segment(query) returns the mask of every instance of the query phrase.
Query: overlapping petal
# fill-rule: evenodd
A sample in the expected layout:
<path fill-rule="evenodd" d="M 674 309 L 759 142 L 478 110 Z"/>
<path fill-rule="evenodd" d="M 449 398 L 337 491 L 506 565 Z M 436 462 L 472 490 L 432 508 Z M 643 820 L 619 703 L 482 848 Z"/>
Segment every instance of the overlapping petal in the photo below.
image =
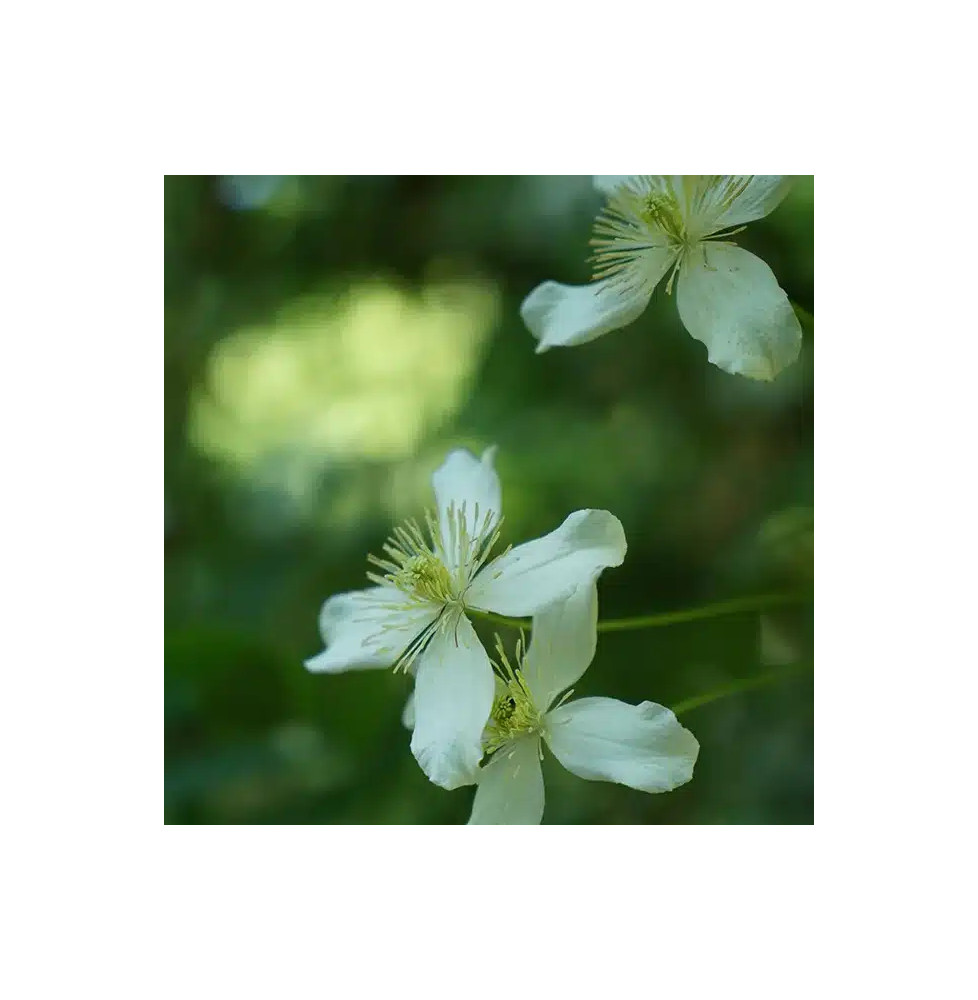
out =
<path fill-rule="evenodd" d="M 785 293 L 765 262 L 742 248 L 722 243 L 705 243 L 696 248 L 682 264 L 677 297 L 680 316 L 688 332 L 707 346 L 709 361 L 726 371 L 769 381 L 798 357 L 802 340 L 801 327 Z"/>
<path fill-rule="evenodd" d="M 447 556 L 452 559 L 457 556 L 456 547 L 451 544 L 451 532 L 447 516 L 448 507 L 453 504 L 457 511 L 465 505 L 466 525 L 470 536 L 475 536 L 483 526 L 486 514 L 492 512 L 491 524 L 497 523 L 501 515 L 501 489 L 499 480 L 494 468 L 494 459 L 497 448 L 493 446 L 485 450 L 480 460 L 464 448 L 451 451 L 443 463 L 434 473 L 432 479 L 443 546 Z"/>
<path fill-rule="evenodd" d="M 734 181 L 744 180 L 746 186 L 715 219 L 714 231 L 754 221 L 771 213 L 781 202 L 789 191 L 792 181 L 791 176 L 777 175 L 741 175 L 730 178 Z"/>
<path fill-rule="evenodd" d="M 669 267 L 669 253 L 660 247 L 645 252 L 649 255 L 648 283 L 627 293 L 607 279 L 582 286 L 572 286 L 546 280 L 530 292 L 521 305 L 520 314 L 531 333 L 538 341 L 536 353 L 542 353 L 556 346 L 570 346 L 586 343 L 634 321 L 645 310 L 655 286 Z"/>
<path fill-rule="evenodd" d="M 526 654 L 522 671 L 538 709 L 545 712 L 561 692 L 571 687 L 586 671 L 594 656 L 597 638 L 597 588 L 593 582 L 577 587 L 567 600 L 558 602 L 534 617 L 531 642 Z"/>
<path fill-rule="evenodd" d="M 572 701 L 548 714 L 548 743 L 555 756 L 569 771 L 585 779 L 612 781 L 646 792 L 662 792 L 671 790 L 690 780 L 700 747 L 694 736 L 679 723 L 672 711 L 658 704 L 643 702 L 636 706 L 613 699 L 597 697 Z"/>
<path fill-rule="evenodd" d="M 639 175 L 593 175 L 593 182 L 595 189 L 600 193 L 607 196 L 613 193 L 616 189 L 636 180 Z"/>
<path fill-rule="evenodd" d="M 308 670 L 315 672 L 337 673 L 349 670 L 390 667 L 407 645 L 433 621 L 439 610 L 433 605 L 416 605 L 410 608 L 405 607 L 404 595 L 393 587 L 372 587 L 364 590 L 341 593 L 328 598 L 320 612 L 319 626 L 326 650 L 304 662 Z"/>
<path fill-rule="evenodd" d="M 516 824 L 532 825 L 540 823 L 544 809 L 544 785 L 539 756 L 539 737 L 527 736 L 498 751 L 486 767 L 481 771 L 469 824 L 493 825 Z"/>
<path fill-rule="evenodd" d="M 467 603 L 472 607 L 507 615 L 534 615 L 556 602 L 568 598 L 580 585 L 592 583 L 603 569 L 620 565 L 624 558 L 627 546 L 621 523 L 612 513 L 602 510 L 582 510 L 570 514 L 559 527 L 547 535 L 514 548 L 491 563 L 475 578 L 467 596 Z"/>
<path fill-rule="evenodd" d="M 461 615 L 456 628 L 437 633 L 416 662 L 416 676 L 414 694 L 414 725 L 411 750 L 429 779 L 444 788 L 453 789 L 475 781 L 482 754 L 482 734 L 492 706 L 495 687 L 494 677 L 488 656 L 469 621 Z"/>
<path fill-rule="evenodd" d="M 670 192 L 675 178 L 668 175 L 593 175 L 593 184 L 596 190 L 607 197 L 626 187 L 638 192 Z"/>

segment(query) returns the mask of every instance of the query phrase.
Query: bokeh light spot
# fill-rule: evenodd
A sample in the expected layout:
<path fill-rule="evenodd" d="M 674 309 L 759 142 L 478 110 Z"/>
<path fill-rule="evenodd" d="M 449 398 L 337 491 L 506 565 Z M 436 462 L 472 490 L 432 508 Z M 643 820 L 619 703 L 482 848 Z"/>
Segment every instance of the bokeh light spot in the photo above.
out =
<path fill-rule="evenodd" d="M 425 435 L 455 413 L 467 395 L 489 335 L 499 316 L 499 293 L 491 283 L 472 280 L 427 286 L 415 293 L 377 281 L 356 285 L 340 298 L 324 294 L 304 297 L 283 308 L 269 325 L 244 329 L 221 341 L 209 359 L 205 384 L 192 403 L 190 433 L 194 447 L 251 478 L 270 465 L 282 470 L 282 485 L 292 492 L 303 489 L 315 472 L 331 460 L 397 460 L 414 454 Z"/>

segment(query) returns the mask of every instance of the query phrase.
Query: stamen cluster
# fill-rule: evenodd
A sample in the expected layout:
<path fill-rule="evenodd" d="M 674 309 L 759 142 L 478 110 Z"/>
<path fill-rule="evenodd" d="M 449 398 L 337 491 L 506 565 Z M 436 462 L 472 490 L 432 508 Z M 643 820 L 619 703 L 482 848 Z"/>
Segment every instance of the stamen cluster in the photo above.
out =
<path fill-rule="evenodd" d="M 610 279 L 615 294 L 651 294 L 661 272 L 655 267 L 644 267 L 643 252 L 664 249 L 673 255 L 669 263 L 671 271 L 665 290 L 670 295 L 674 280 L 682 264 L 697 244 L 710 240 L 724 240 L 742 229 L 724 233 L 715 232 L 714 222 L 742 194 L 750 180 L 750 176 L 703 175 L 681 177 L 681 197 L 667 185 L 663 187 L 652 177 L 636 177 L 613 192 L 604 208 L 595 221 L 591 243 L 595 250 L 590 260 L 593 266 L 592 280 Z"/>
<path fill-rule="evenodd" d="M 494 664 L 500 677 L 505 682 L 505 691 L 497 696 L 493 704 L 484 742 L 485 751 L 491 754 L 520 736 L 543 731 L 544 717 L 537 707 L 521 671 L 525 650 L 522 634 L 517 643 L 515 656 L 516 666 L 510 665 L 498 635 L 495 640 L 499 662 Z"/>
<path fill-rule="evenodd" d="M 415 520 L 411 519 L 396 527 L 383 546 L 387 559 L 368 554 L 368 562 L 385 571 L 383 576 L 373 572 L 367 572 L 368 579 L 379 584 L 390 584 L 405 594 L 411 602 L 430 602 L 440 604 L 462 603 L 465 591 L 485 562 L 499 535 L 500 518 L 495 523 L 492 511 L 486 512 L 480 524 L 478 503 L 474 511 L 475 533 L 469 531 L 464 501 L 458 509 L 452 503 L 446 511 L 447 537 L 443 537 L 436 519 L 429 510 L 425 515 L 427 536 Z"/>
<path fill-rule="evenodd" d="M 368 554 L 368 562 L 383 571 L 383 575 L 368 570 L 367 578 L 378 585 L 391 585 L 405 595 L 406 601 L 394 610 L 406 610 L 425 605 L 441 606 L 437 617 L 411 640 L 394 666 L 395 670 L 408 669 L 436 632 L 455 628 L 465 609 L 465 595 L 474 578 L 483 567 L 499 537 L 502 518 L 488 510 L 480 519 L 479 505 L 475 504 L 472 522 L 476 529 L 470 532 L 465 501 L 457 508 L 453 501 L 446 510 L 444 532 L 440 528 L 435 515 L 428 510 L 425 514 L 426 533 L 413 518 L 395 528 L 383 546 L 384 558 Z"/>

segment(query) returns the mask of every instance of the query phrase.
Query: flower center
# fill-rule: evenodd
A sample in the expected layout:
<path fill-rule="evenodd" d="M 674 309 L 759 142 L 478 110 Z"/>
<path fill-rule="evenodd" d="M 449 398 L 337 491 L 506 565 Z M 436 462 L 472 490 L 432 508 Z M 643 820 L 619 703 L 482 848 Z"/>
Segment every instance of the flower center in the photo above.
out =
<path fill-rule="evenodd" d="M 448 560 L 437 524 L 432 514 L 426 511 L 427 536 L 415 520 L 410 519 L 395 528 L 383 546 L 384 559 L 369 553 L 367 561 L 382 570 L 383 575 L 368 570 L 367 578 L 379 585 L 391 585 L 408 597 L 407 606 L 422 603 L 450 604 L 458 602 L 460 597 L 460 581 L 448 566 Z"/>
<path fill-rule="evenodd" d="M 395 663 L 393 668 L 407 670 L 436 634 L 457 628 L 460 618 L 465 612 L 465 595 L 474 578 L 485 563 L 499 536 L 502 518 L 489 510 L 481 518 L 478 503 L 468 519 L 464 501 L 458 508 L 453 502 L 446 510 L 441 525 L 430 511 L 425 514 L 426 533 L 413 518 L 395 528 L 383 546 L 384 558 L 369 554 L 367 560 L 382 572 L 367 571 L 367 578 L 377 585 L 395 587 L 406 599 L 401 603 L 393 602 L 385 606 L 389 612 L 403 612 L 434 605 L 440 607 L 436 618 L 408 643 Z"/>
<path fill-rule="evenodd" d="M 381 586 L 395 587 L 406 597 L 402 603 L 391 602 L 384 606 L 392 614 L 435 606 L 439 614 L 404 647 L 393 668 L 408 670 L 436 634 L 458 628 L 459 619 L 465 614 L 465 595 L 498 540 L 502 517 L 489 510 L 480 519 L 479 504 L 475 505 L 471 518 L 467 517 L 464 501 L 458 508 L 453 502 L 448 507 L 440 525 L 430 510 L 425 513 L 426 535 L 416 520 L 409 520 L 396 527 L 384 544 L 384 558 L 368 554 L 367 562 L 377 567 L 380 573 L 368 570 L 367 579 Z"/>
<path fill-rule="evenodd" d="M 507 684 L 505 692 L 495 699 L 492 709 L 485 739 L 485 749 L 487 753 L 492 753 L 521 736 L 542 731 L 544 726 L 543 717 L 536 707 L 521 674 L 517 671 L 515 679 Z"/>
<path fill-rule="evenodd" d="M 506 688 L 494 700 L 484 739 L 484 749 L 489 755 L 521 736 L 536 733 L 542 733 L 545 727 L 544 717 L 537 707 L 521 670 L 524 655 L 522 636 L 517 643 L 515 659 L 516 666 L 511 665 L 497 635 L 496 646 L 499 662 L 494 665 Z"/>
<path fill-rule="evenodd" d="M 403 592 L 418 599 L 444 604 L 452 603 L 456 597 L 455 581 L 445 565 L 431 551 L 409 556 L 399 568 L 386 578 L 396 587 Z"/>
<path fill-rule="evenodd" d="M 407 596 L 410 604 L 423 603 L 464 606 L 464 593 L 485 562 L 497 540 L 502 519 L 489 510 L 480 520 L 479 507 L 475 506 L 473 519 L 468 519 L 464 501 L 457 509 L 453 502 L 445 512 L 444 524 L 440 526 L 431 511 L 425 514 L 426 533 L 413 518 L 395 528 L 383 546 L 384 558 L 368 554 L 368 561 L 383 571 L 383 575 L 370 571 L 367 578 L 380 585 L 392 585 Z"/>
<path fill-rule="evenodd" d="M 669 253 L 673 277 L 684 258 L 696 242 L 689 230 L 685 216 L 673 191 L 651 177 L 636 177 L 630 182 L 616 189 L 610 196 L 607 204 L 595 221 L 591 245 L 595 248 L 591 260 L 593 267 L 593 281 L 608 279 L 612 288 L 621 293 L 650 294 L 661 273 L 659 266 L 648 267 L 651 251 L 653 260 L 660 260 L 662 251 Z M 666 289 L 671 290 L 672 276 Z"/>
<path fill-rule="evenodd" d="M 671 195 L 655 191 L 647 193 L 643 206 L 638 213 L 639 217 L 650 228 L 658 227 L 666 236 L 670 244 L 674 244 L 678 247 L 685 247 L 689 242 L 685 222 L 675 198 Z"/>
<path fill-rule="evenodd" d="M 635 178 L 614 190 L 595 222 L 591 244 L 595 249 L 591 258 L 594 281 L 608 279 L 610 289 L 623 294 L 650 294 L 662 274 L 662 250 L 670 255 L 667 266 L 670 270 L 665 292 L 671 294 L 674 281 L 682 266 L 696 247 L 709 241 L 729 242 L 729 237 L 742 231 L 743 227 L 726 232 L 716 231 L 715 222 L 742 194 L 751 177 L 685 176 L 679 181 L 663 181 L 645 176 Z M 682 209 L 675 186 L 678 182 L 681 189 Z"/>

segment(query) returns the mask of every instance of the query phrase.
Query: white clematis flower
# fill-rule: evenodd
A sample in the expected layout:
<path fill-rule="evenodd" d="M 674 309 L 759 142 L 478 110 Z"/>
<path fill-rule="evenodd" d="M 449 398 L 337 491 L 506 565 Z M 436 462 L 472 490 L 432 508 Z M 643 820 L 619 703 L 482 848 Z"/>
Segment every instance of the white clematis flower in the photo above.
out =
<path fill-rule="evenodd" d="M 595 184 L 609 199 L 594 225 L 594 281 L 588 286 L 570 286 L 548 281 L 536 287 L 522 303 L 521 316 L 538 343 L 537 354 L 554 347 L 585 343 L 634 321 L 645 309 L 657 284 L 668 274 L 667 293 L 678 278 L 677 303 L 682 322 L 692 336 L 707 345 L 709 361 L 726 371 L 768 381 L 798 357 L 802 338 L 801 327 L 787 297 L 766 263 L 728 240 L 748 222 L 766 216 L 781 202 L 791 182 L 788 177 L 764 175 L 690 175 L 682 176 L 596 176 Z"/>
<path fill-rule="evenodd" d="M 502 521 L 500 485 L 493 466 L 494 447 L 478 459 L 466 450 L 453 450 L 433 476 L 437 512 L 426 516 L 427 533 L 413 520 L 396 529 L 384 547 L 384 558 L 368 557 L 378 571 L 367 574 L 376 587 L 329 597 L 320 613 L 320 627 L 326 650 L 305 662 L 310 671 L 333 673 L 353 669 L 392 666 L 415 673 L 412 751 L 430 780 L 449 789 L 474 781 L 482 754 L 481 737 L 493 703 L 494 683 L 491 663 L 466 614 L 468 608 L 526 617 L 563 598 L 581 584 L 593 582 L 604 568 L 621 565 L 627 547 L 619 519 L 604 510 L 575 511 L 549 535 L 508 550 L 488 563 Z"/>
<path fill-rule="evenodd" d="M 543 741 L 567 770 L 585 779 L 616 782 L 646 792 L 667 792 L 691 780 L 700 745 L 669 709 L 647 701 L 635 706 L 614 699 L 595 697 L 567 701 L 571 691 L 555 702 L 556 695 L 579 679 L 592 661 L 596 645 L 597 597 L 593 583 L 579 588 L 570 598 L 535 617 L 530 644 L 523 659 L 518 645 L 515 666 L 511 666 L 500 649 L 501 668 L 508 681 L 495 700 L 484 738 L 486 752 L 493 754 L 480 773 L 469 824 L 538 824 L 544 812 L 544 789 L 541 765 Z"/>

